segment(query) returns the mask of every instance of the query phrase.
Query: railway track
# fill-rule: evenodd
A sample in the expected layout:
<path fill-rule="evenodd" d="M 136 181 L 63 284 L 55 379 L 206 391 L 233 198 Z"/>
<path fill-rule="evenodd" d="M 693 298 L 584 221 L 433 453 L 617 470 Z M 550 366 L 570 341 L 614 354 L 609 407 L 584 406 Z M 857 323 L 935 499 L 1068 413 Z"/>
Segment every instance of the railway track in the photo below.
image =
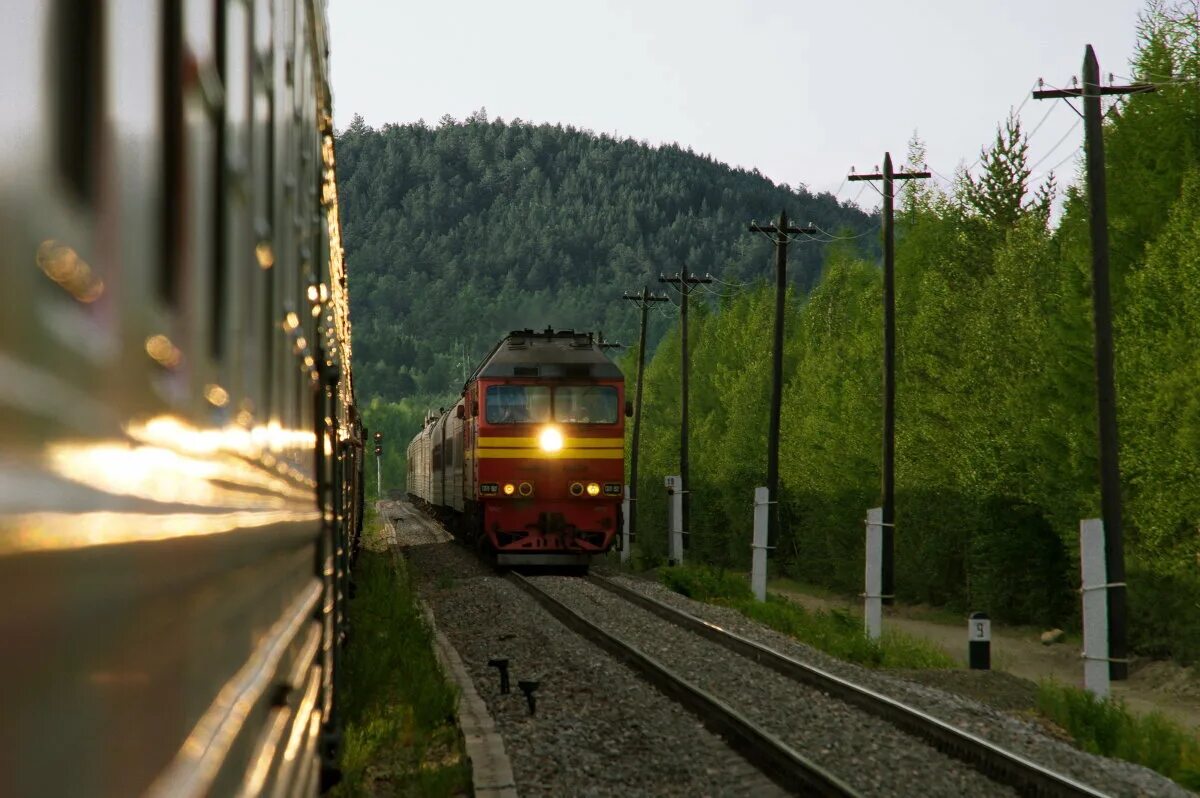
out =
<path fill-rule="evenodd" d="M 861 794 L 816 763 L 802 755 L 772 734 L 752 722 L 719 698 L 702 689 L 586 618 L 535 585 L 529 578 L 510 572 L 509 578 L 551 614 L 569 628 L 631 667 L 657 688 L 698 716 L 709 730 L 721 736 L 741 755 L 787 790 L 807 794 L 850 798 Z"/>
<path fill-rule="evenodd" d="M 508 578 L 570 629 L 627 664 L 649 682 L 698 716 L 704 724 L 784 789 L 805 794 L 846 796 L 878 793 L 880 785 L 853 768 L 847 773 L 847 761 L 856 758 L 847 748 L 862 747 L 864 757 L 881 760 L 882 770 L 911 783 L 889 785 L 903 793 L 921 783 L 926 796 L 940 793 L 929 772 L 944 769 L 941 789 L 950 795 L 961 789 L 980 794 L 1012 794 L 1042 796 L 1102 796 L 1106 794 L 881 694 L 797 660 L 605 578 L 526 577 L 511 573 Z M 854 718 L 843 711 L 826 720 L 827 732 L 810 728 L 823 722 L 810 716 L 808 725 L 798 720 L 801 708 L 832 701 L 870 718 Z M 844 728 L 856 728 L 857 741 L 845 746 L 836 741 Z M 757 687 L 774 681 L 774 695 L 756 695 Z M 699 646 L 685 645 L 680 635 L 705 642 Z M 801 753 L 816 748 L 822 756 Z M 911 748 L 898 755 L 894 747 Z M 837 762 L 828 767 L 817 759 Z"/>

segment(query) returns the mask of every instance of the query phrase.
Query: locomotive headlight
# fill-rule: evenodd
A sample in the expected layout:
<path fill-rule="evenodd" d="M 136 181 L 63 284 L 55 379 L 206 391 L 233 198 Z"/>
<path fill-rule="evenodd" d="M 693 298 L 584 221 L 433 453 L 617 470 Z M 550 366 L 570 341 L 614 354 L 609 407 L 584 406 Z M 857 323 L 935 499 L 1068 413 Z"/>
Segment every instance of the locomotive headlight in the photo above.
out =
<path fill-rule="evenodd" d="M 503 487 L 503 493 L 507 496 L 512 496 L 516 489 L 514 483 L 506 483 Z"/>
<path fill-rule="evenodd" d="M 600 484 L 592 482 L 586 486 L 587 494 L 592 497 L 598 496 L 600 492 Z"/>
<path fill-rule="evenodd" d="M 541 433 L 539 439 L 540 448 L 546 452 L 556 452 L 562 450 L 564 443 L 561 432 L 557 428 L 551 427 L 547 427 Z"/>

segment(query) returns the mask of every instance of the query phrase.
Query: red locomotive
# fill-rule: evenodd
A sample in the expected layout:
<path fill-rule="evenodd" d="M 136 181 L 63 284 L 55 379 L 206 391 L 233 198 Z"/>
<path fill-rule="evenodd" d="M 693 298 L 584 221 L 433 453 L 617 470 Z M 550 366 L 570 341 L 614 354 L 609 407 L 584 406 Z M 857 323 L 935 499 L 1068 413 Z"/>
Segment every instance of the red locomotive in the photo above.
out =
<path fill-rule="evenodd" d="M 624 377 L 592 334 L 548 329 L 512 331 L 492 349 L 466 383 L 460 399 L 451 409 L 430 418 L 408 446 L 408 492 L 411 499 L 443 517 L 461 536 L 494 552 L 498 564 L 587 565 L 591 557 L 610 549 L 621 526 L 624 466 L 624 417 L 632 413 L 624 398 Z"/>

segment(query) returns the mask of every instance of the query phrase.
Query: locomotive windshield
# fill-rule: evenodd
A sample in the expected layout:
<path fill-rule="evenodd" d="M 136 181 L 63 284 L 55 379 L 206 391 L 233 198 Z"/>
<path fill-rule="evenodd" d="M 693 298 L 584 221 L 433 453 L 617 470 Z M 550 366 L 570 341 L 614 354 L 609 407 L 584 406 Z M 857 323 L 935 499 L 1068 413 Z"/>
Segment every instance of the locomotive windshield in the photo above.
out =
<path fill-rule="evenodd" d="M 559 386 L 554 389 L 554 420 L 561 423 L 589 423 L 612 424 L 618 421 L 618 399 L 616 387 L 590 385 L 588 386 Z"/>
<path fill-rule="evenodd" d="M 548 421 L 550 416 L 550 388 L 545 386 L 521 385 L 498 385 L 488 387 L 486 395 L 486 419 L 489 424 L 524 423 L 536 423 Z"/>
<path fill-rule="evenodd" d="M 496 385 L 488 387 L 486 394 L 486 420 L 490 424 L 542 423 L 550 420 L 553 406 L 553 420 L 560 423 L 595 424 L 615 424 L 619 419 L 618 390 L 612 386 L 556 386 L 552 392 L 549 386 L 522 385 Z"/>

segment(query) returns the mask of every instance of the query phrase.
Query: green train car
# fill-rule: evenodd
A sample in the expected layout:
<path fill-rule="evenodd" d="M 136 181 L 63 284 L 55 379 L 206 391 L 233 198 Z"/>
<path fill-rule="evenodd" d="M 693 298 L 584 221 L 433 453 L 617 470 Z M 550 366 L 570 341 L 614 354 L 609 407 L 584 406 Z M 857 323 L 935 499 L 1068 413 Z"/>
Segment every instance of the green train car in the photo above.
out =
<path fill-rule="evenodd" d="M 63 0 L 16 4 L 0 27 L 4 111 L 0 120 L 0 244 L 4 299 L 0 325 L 0 794 L 15 796 L 317 794 L 337 780 L 338 669 L 350 572 L 362 520 L 362 428 L 355 409 L 348 302 L 337 199 L 324 0 L 184 0 L 155 3 Z"/>

